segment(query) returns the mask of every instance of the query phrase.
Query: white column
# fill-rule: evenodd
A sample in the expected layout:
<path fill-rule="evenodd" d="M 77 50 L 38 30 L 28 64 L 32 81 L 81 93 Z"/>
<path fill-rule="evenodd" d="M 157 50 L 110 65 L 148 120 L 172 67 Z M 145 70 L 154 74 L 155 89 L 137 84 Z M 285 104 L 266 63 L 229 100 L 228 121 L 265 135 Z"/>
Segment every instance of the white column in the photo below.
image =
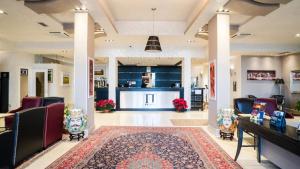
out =
<path fill-rule="evenodd" d="M 217 119 L 217 114 L 220 109 L 225 108 L 229 108 L 230 104 L 230 31 L 230 18 L 228 14 L 220 13 L 210 20 L 208 25 L 209 39 L 208 38 L 209 44 L 209 62 L 215 61 L 216 65 L 215 66 L 216 75 L 215 79 L 216 87 L 216 99 L 209 98 L 209 113 L 208 117 L 210 129 L 215 129 L 213 130 L 218 132 Z"/>
<path fill-rule="evenodd" d="M 83 109 L 84 113 L 86 113 L 88 117 L 88 132 L 92 132 L 94 128 L 94 96 L 89 97 L 89 83 L 88 62 L 88 58 L 94 58 L 94 21 L 87 12 L 75 12 L 74 39 L 74 107 L 77 108 Z"/>
<path fill-rule="evenodd" d="M 187 101 L 188 107 L 189 110 L 191 107 L 191 73 L 192 75 L 191 70 L 191 57 L 189 56 L 185 56 L 187 57 L 184 57 L 183 61 L 183 65 L 182 70 L 183 68 L 183 79 L 184 95 L 184 99 Z"/>
<path fill-rule="evenodd" d="M 116 104 L 116 88 L 118 84 L 117 80 L 118 74 L 118 69 L 117 60 L 115 56 L 111 56 L 110 58 L 109 56 L 108 71 L 108 76 L 109 92 L 109 99 L 112 99 Z"/>

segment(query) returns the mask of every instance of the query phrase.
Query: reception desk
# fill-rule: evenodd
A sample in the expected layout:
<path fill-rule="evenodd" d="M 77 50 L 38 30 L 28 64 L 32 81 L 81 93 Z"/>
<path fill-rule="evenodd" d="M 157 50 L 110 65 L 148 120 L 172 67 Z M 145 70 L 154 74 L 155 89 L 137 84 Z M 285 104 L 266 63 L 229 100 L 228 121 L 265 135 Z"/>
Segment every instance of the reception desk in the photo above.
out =
<path fill-rule="evenodd" d="M 116 109 L 122 111 L 166 111 L 175 110 L 172 101 L 177 98 L 183 98 L 184 89 L 182 88 L 116 88 Z"/>

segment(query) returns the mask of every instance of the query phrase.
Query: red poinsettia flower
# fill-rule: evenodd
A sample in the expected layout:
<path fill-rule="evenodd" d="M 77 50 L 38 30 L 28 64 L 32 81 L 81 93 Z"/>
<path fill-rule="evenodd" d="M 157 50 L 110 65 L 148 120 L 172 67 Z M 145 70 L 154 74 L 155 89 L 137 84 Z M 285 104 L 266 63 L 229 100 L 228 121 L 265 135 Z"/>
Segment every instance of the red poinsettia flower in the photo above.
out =
<path fill-rule="evenodd" d="M 188 108 L 186 101 L 182 98 L 178 98 L 180 99 L 175 99 L 173 100 L 173 104 L 176 110 L 178 111 L 182 111 Z"/>

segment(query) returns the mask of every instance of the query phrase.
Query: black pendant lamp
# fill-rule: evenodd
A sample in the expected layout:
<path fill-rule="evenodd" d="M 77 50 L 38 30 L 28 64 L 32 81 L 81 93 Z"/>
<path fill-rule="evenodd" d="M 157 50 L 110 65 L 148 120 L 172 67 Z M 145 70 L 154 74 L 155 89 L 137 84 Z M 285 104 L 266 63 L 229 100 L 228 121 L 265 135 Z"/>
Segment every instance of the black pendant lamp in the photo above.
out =
<path fill-rule="evenodd" d="M 151 36 L 149 36 L 145 49 L 145 51 L 150 52 L 160 52 L 162 51 L 159 39 L 159 37 L 154 35 L 154 13 L 156 10 L 156 8 L 151 8 L 151 9 L 153 13 L 153 35 Z"/>

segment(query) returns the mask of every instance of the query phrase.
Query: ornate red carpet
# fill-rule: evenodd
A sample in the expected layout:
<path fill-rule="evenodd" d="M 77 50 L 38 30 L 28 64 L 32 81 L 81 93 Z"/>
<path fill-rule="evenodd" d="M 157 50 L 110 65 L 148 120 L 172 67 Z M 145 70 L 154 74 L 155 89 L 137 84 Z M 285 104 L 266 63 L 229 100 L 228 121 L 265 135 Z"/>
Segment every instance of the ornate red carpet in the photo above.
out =
<path fill-rule="evenodd" d="M 199 128 L 162 128 L 140 127 L 102 127 L 94 132 L 88 139 L 82 142 L 53 163 L 48 168 L 62 169 L 77 168 L 97 168 L 110 169 L 114 168 L 119 169 L 170 169 L 175 168 L 179 169 L 188 168 L 194 169 L 199 168 L 208 168 L 230 169 L 241 168 L 238 164 L 223 151 L 213 140 L 209 135 Z"/>

